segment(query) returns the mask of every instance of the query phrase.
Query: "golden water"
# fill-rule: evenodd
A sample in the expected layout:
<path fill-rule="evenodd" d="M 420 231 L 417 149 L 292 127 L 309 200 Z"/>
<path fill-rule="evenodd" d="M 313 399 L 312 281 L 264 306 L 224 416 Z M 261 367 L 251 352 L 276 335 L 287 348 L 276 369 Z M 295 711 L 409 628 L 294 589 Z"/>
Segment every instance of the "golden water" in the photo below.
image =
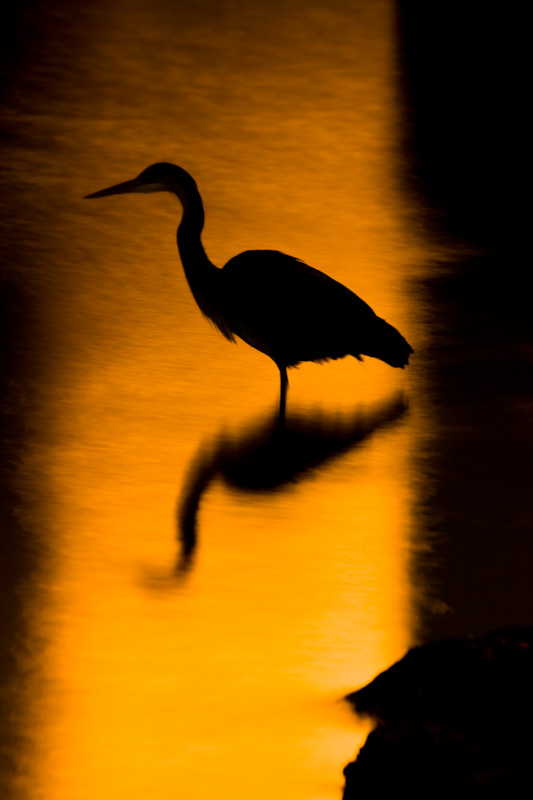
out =
<path fill-rule="evenodd" d="M 246 248 L 274 248 L 297 256 L 352 288 L 407 337 L 419 354 L 425 346 L 424 313 L 409 292 L 409 279 L 419 273 L 428 251 L 407 230 L 404 199 L 398 186 L 397 121 L 392 10 L 389 0 L 363 2 L 183 3 L 97 2 L 37 4 L 20 24 L 25 37 L 12 69 L 7 121 L 16 135 L 11 147 L 14 274 L 29 293 L 33 314 L 28 336 L 34 364 L 26 376 L 25 437 L 16 479 L 19 519 L 32 546 L 31 567 L 12 591 L 21 593 L 20 637 L 13 636 L 18 665 L 10 688 L 17 735 L 5 745 L 15 766 L 5 784 L 13 795 L 39 800 L 255 798 L 259 800 L 332 800 L 342 795 L 342 767 L 353 758 L 367 731 L 341 699 L 400 657 L 414 640 L 417 623 L 410 567 L 416 485 L 412 456 L 429 423 L 415 358 L 405 373 L 373 360 L 307 364 L 290 373 L 288 429 L 314 432 L 332 451 L 284 476 L 272 461 L 275 488 L 232 485 L 224 452 L 234 452 L 233 469 L 247 473 L 250 450 L 262 464 L 262 433 L 277 405 L 278 371 L 267 358 L 242 343 L 232 347 L 204 321 L 187 288 L 174 244 L 180 207 L 170 195 L 114 197 L 86 203 L 81 196 L 133 176 L 160 159 L 180 164 L 196 177 L 206 208 L 205 248 L 217 265 Z M 178 516 L 197 489 L 197 540 L 189 570 L 180 572 Z"/>

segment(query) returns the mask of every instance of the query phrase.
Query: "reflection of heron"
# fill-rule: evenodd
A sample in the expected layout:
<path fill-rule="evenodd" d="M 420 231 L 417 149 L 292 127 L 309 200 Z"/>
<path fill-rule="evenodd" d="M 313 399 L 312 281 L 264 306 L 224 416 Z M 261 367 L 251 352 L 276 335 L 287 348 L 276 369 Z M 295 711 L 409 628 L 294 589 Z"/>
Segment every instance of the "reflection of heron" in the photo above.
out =
<path fill-rule="evenodd" d="M 204 212 L 201 198 L 194 179 L 182 168 L 165 163 L 149 166 L 137 178 L 91 194 L 88 199 L 116 194 L 167 191 L 176 194 L 183 206 L 183 216 L 178 231 L 178 246 L 185 273 L 194 297 L 201 310 L 218 328 L 228 340 L 235 341 L 236 335 L 274 360 L 281 374 L 280 413 L 284 414 L 287 385 L 287 369 L 303 361 L 321 362 L 351 355 L 360 360 L 363 354 L 380 359 L 392 366 L 402 368 L 408 363 L 409 355 L 413 350 L 397 330 L 376 315 L 368 305 L 343 285 L 296 259 L 276 251 L 247 251 L 231 259 L 223 269 L 217 269 L 207 258 L 201 242 L 201 233 L 204 223 Z"/>
<path fill-rule="evenodd" d="M 178 572 L 182 577 L 191 570 L 198 542 L 198 513 L 203 499 L 213 482 L 221 479 L 230 489 L 257 494 L 282 492 L 309 474 L 322 468 L 333 459 L 361 445 L 375 432 L 396 423 L 407 412 L 403 396 L 399 395 L 370 411 L 356 409 L 349 415 L 343 416 L 320 413 L 291 416 L 287 419 L 269 418 L 236 435 L 223 434 L 200 448 L 189 470 L 189 476 L 180 498 L 178 510 L 178 527 L 181 550 L 178 563 Z"/>

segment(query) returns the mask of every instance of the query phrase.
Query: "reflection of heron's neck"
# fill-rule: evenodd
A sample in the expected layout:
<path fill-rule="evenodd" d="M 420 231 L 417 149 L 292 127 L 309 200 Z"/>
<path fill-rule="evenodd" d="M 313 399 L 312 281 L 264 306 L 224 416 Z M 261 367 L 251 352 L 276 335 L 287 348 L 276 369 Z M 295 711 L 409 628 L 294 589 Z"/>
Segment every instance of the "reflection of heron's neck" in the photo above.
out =
<path fill-rule="evenodd" d="M 177 232 L 177 238 L 178 248 L 186 277 L 192 292 L 201 310 L 209 315 L 210 297 L 210 288 L 216 279 L 218 272 L 217 268 L 210 262 L 206 254 L 201 241 L 201 233 L 204 223 L 204 213 L 202 201 L 199 193 L 195 187 L 185 193 L 181 190 L 176 192 L 183 206 L 183 216 Z"/>

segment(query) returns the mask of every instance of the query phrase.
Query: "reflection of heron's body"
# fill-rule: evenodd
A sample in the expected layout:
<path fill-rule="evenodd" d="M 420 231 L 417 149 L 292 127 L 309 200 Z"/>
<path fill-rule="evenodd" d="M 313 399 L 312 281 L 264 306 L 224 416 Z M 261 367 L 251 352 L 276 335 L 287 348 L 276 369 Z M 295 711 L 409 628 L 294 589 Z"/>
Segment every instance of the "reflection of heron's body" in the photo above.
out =
<path fill-rule="evenodd" d="M 198 514 L 206 494 L 216 479 L 235 491 L 256 495 L 287 491 L 311 474 L 322 469 L 335 458 L 342 457 L 351 450 L 362 446 L 377 431 L 396 424 L 406 412 L 407 407 L 401 394 L 371 409 L 356 407 L 346 414 L 302 411 L 281 421 L 276 414 L 230 435 L 226 430 L 202 443 L 187 472 L 187 478 L 180 497 L 177 517 L 181 550 L 178 563 L 178 572 L 183 576 L 192 568 L 198 541 Z"/>
<path fill-rule="evenodd" d="M 162 163 L 147 168 L 135 179 L 89 195 L 93 198 L 122 193 L 166 191 L 176 194 L 183 206 L 183 216 L 177 233 L 178 247 L 185 273 L 193 295 L 201 310 L 218 328 L 228 340 L 235 341 L 235 335 L 272 358 L 278 367 L 281 379 L 280 412 L 284 413 L 287 384 L 287 369 L 303 361 L 321 362 L 350 355 L 360 360 L 363 354 L 377 358 L 394 367 L 403 368 L 407 363 L 412 349 L 398 331 L 376 315 L 369 306 L 343 285 L 296 259 L 276 251 L 247 251 L 231 259 L 223 269 L 219 269 L 208 260 L 201 242 L 204 216 L 202 201 L 194 180 L 184 169 L 173 165 Z"/>

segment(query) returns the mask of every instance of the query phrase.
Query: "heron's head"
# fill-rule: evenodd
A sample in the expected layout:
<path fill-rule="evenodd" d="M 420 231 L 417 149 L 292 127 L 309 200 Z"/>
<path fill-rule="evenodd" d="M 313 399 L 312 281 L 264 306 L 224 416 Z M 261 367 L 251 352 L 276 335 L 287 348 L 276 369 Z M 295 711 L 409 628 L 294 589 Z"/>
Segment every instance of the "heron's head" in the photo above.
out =
<path fill-rule="evenodd" d="M 93 199 L 117 194 L 130 193 L 147 193 L 163 191 L 168 191 L 176 194 L 183 200 L 191 191 L 197 189 L 194 179 L 182 168 L 169 163 L 156 163 L 143 170 L 136 178 L 87 195 L 85 199 Z"/>

